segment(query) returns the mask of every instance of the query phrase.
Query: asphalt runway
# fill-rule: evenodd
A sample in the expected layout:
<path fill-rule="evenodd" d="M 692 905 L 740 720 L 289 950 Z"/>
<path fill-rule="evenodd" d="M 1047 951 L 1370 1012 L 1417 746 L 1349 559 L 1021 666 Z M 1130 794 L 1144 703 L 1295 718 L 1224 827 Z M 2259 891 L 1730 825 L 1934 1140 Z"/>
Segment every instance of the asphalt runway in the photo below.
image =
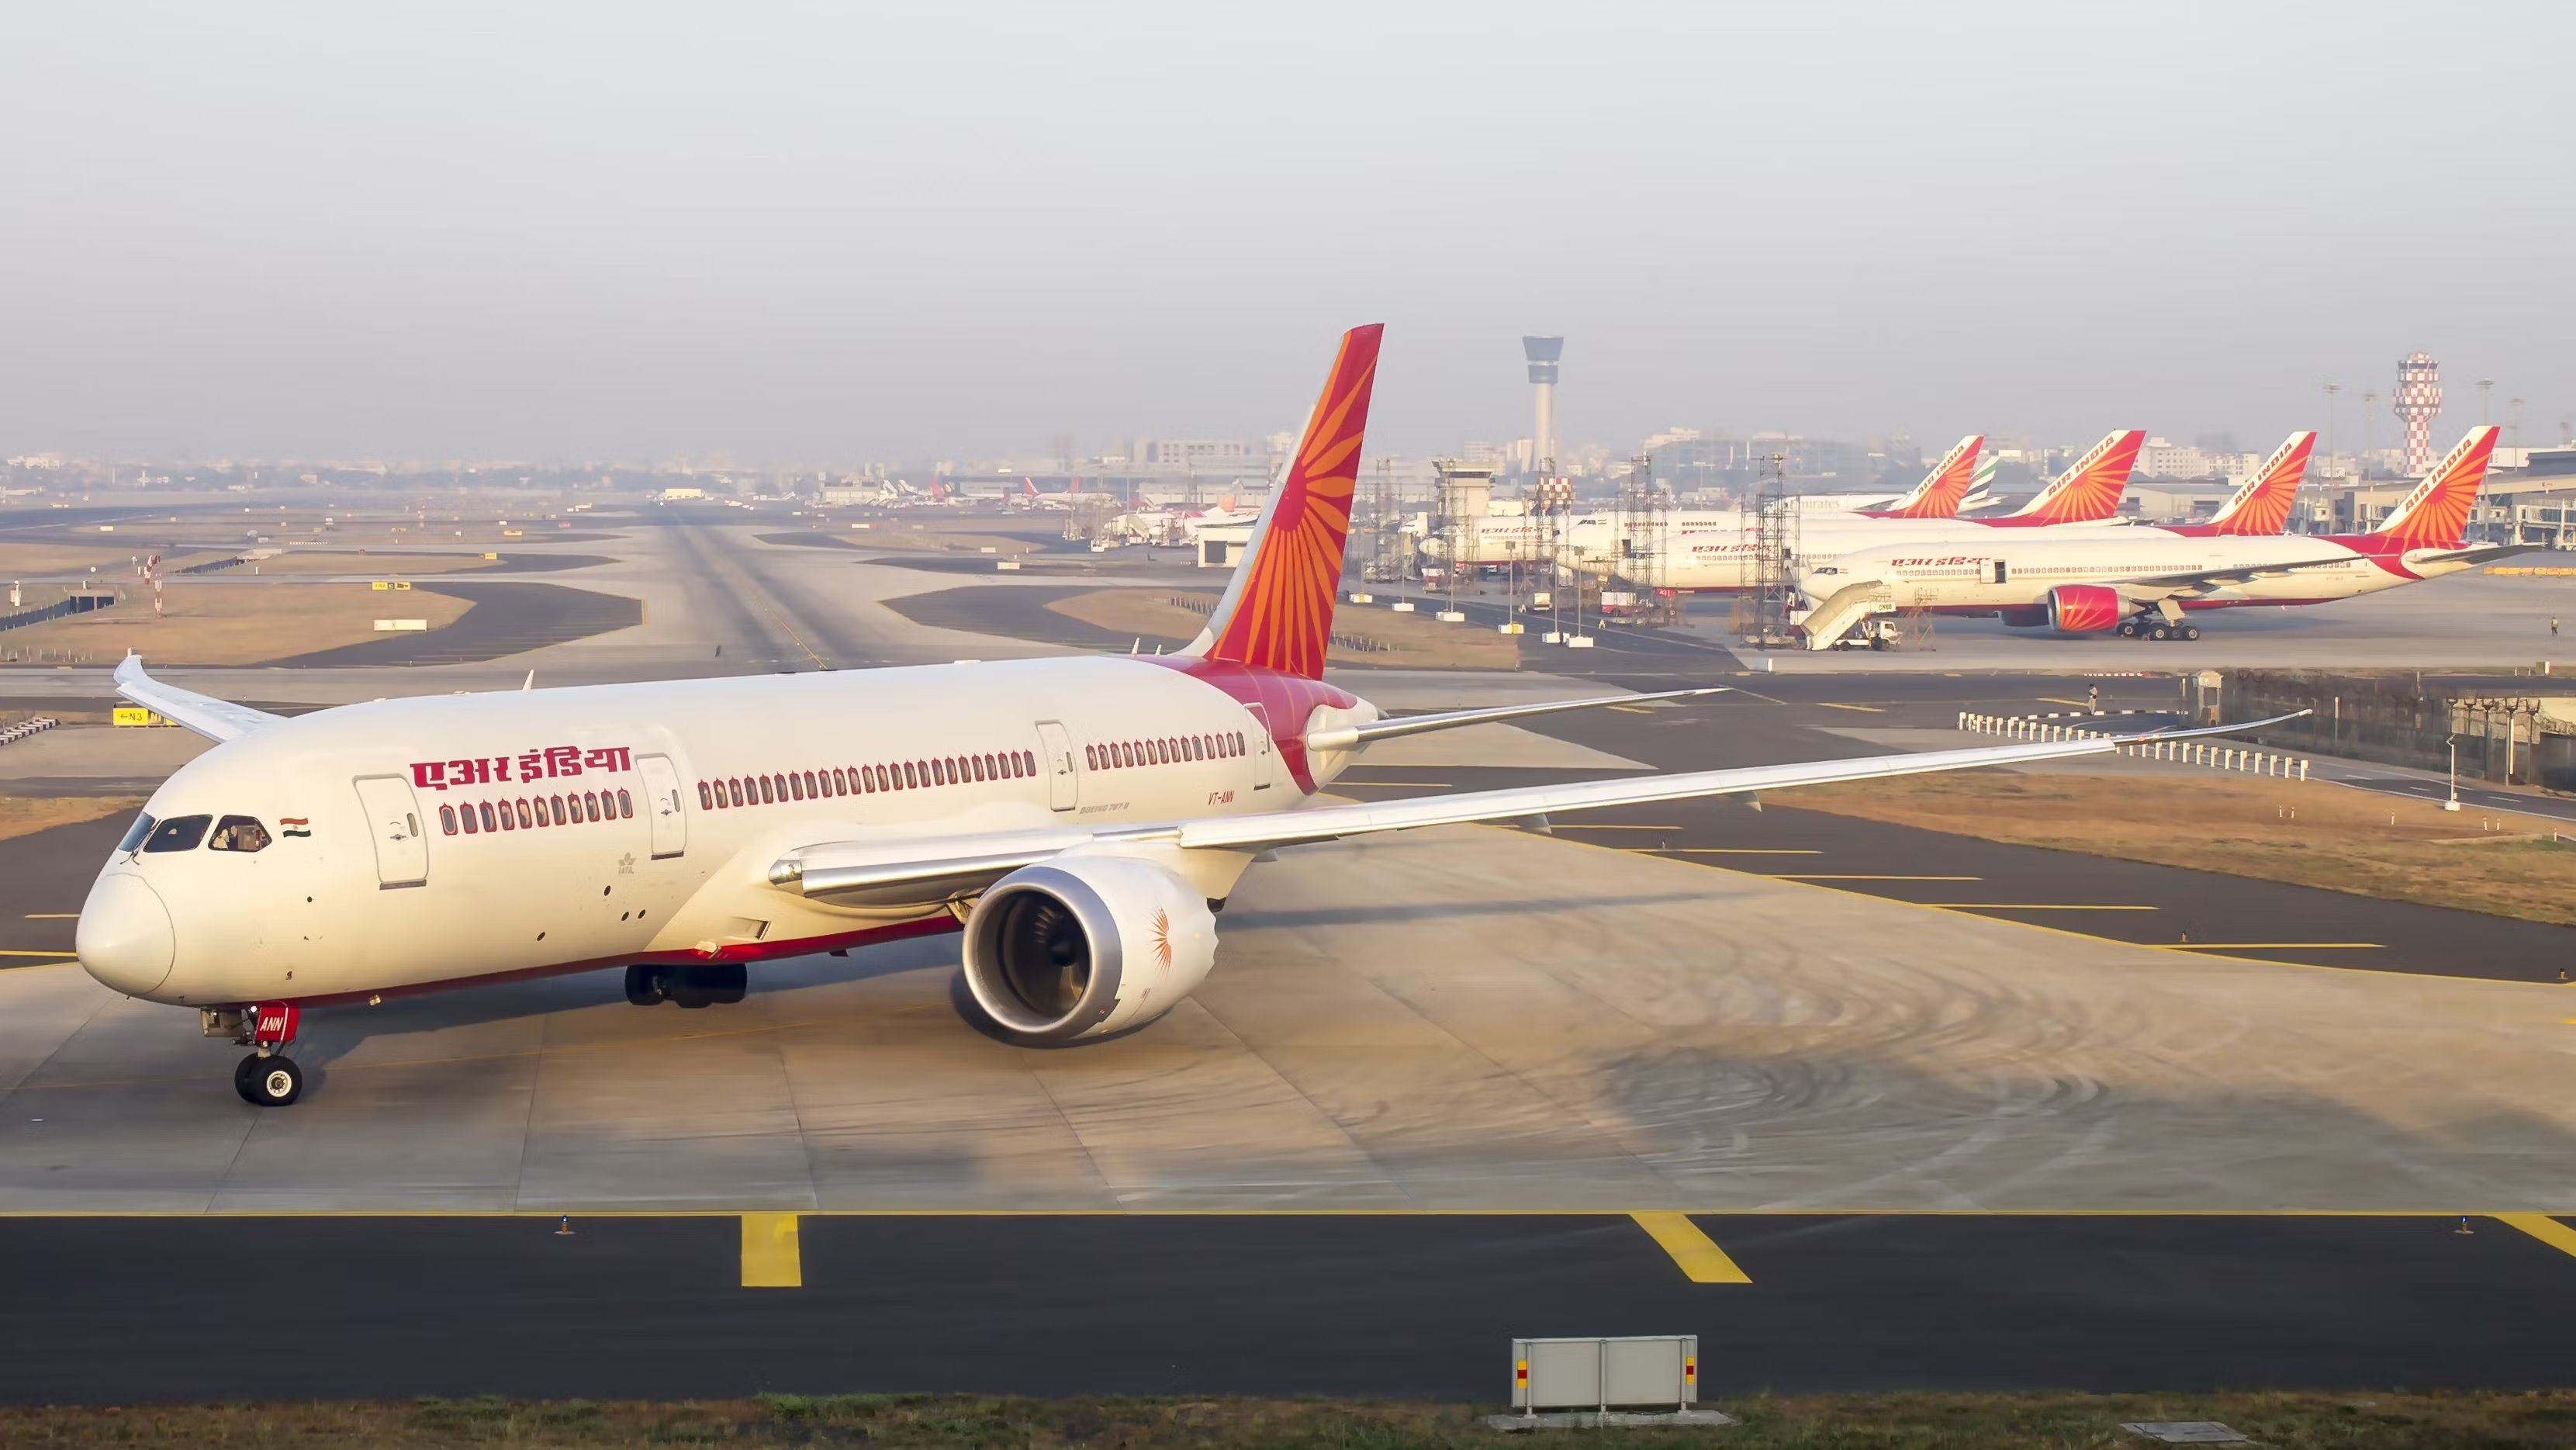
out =
<path fill-rule="evenodd" d="M 480 662 L 626 628 L 642 622 L 642 606 L 633 598 L 544 583 L 500 581 L 474 582 L 443 578 L 415 582 L 415 589 L 467 600 L 474 606 L 446 628 L 420 633 L 400 634 L 280 660 L 284 667 L 414 666 Z"/>
<path fill-rule="evenodd" d="M 1709 1246 L 1692 1254 L 1703 1282 L 1630 1215 L 717 1217 L 577 1217 L 566 1237 L 553 1218 L 23 1218 L 0 1221 L 0 1398 L 20 1404 L 509 1396 L 663 1399 L 860 1391 L 1166 1395 L 1249 1394 L 1507 1400 L 1513 1336 L 1697 1333 L 1704 1399 L 1899 1388 L 2129 1390 L 2540 1387 L 2566 1384 L 2576 1257 L 2542 1235 L 2576 1237 L 2562 1221 L 2397 1217 L 1694 1216 L 1653 1226 Z"/>

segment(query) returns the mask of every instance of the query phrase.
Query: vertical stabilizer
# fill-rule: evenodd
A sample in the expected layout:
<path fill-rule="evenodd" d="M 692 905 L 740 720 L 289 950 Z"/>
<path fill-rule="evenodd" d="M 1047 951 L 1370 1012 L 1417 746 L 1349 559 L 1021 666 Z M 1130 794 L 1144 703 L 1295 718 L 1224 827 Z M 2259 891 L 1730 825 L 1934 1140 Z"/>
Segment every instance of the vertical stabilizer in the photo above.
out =
<path fill-rule="evenodd" d="M 2465 532 L 2501 429 L 2483 424 L 2469 432 L 2386 517 L 2371 536 L 2404 549 L 2460 547 L 2465 541 Z"/>
<path fill-rule="evenodd" d="M 2314 431 L 2294 432 L 2211 520 L 2208 532 L 2220 536 L 2274 536 L 2284 533 L 2317 436 Z"/>
<path fill-rule="evenodd" d="M 1981 435 L 1969 435 L 1952 448 L 1912 491 L 1882 510 L 1872 511 L 1884 517 L 1919 519 L 1954 519 L 1978 474 L 1978 460 L 1983 440 Z"/>
<path fill-rule="evenodd" d="M 1383 326 L 1374 323 L 1347 332 L 1298 449 L 1252 530 L 1245 552 L 1207 626 L 1185 653 L 1315 679 L 1321 678 L 1349 526 L 1357 473 Z"/>
<path fill-rule="evenodd" d="M 2049 524 L 2102 521 L 2114 517 L 2145 438 L 2143 430 L 2114 430 L 2092 448 L 2022 508 L 2006 518 L 2018 524 Z"/>

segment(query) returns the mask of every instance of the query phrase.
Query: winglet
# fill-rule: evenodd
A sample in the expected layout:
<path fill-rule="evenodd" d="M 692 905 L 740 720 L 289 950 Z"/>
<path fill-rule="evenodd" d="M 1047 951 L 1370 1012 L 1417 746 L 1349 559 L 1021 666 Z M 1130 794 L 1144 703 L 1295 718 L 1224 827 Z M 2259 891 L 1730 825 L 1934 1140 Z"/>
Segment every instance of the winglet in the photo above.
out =
<path fill-rule="evenodd" d="M 2106 436 L 2021 509 L 2007 517 L 2017 523 L 2044 524 L 2103 521 L 2114 517 L 2145 438 L 2144 430 L 2116 430 Z"/>
<path fill-rule="evenodd" d="M 1882 517 L 1917 519 L 1953 519 L 1978 476 L 1978 460 L 1983 441 L 1982 435 L 1968 435 L 1943 457 L 1915 488 L 1883 510 L 1872 511 Z"/>
<path fill-rule="evenodd" d="M 2274 536 L 2286 531 L 2291 510 L 2317 437 L 2314 431 L 2294 432 L 2211 520 L 2209 532 L 2219 536 Z"/>
<path fill-rule="evenodd" d="M 2402 549 L 2460 547 L 2465 541 L 2465 532 L 2501 429 L 2492 425 L 2482 425 L 2470 431 L 2386 517 L 2372 537 L 2394 543 Z"/>
<path fill-rule="evenodd" d="M 1373 323 L 1347 331 L 1298 450 L 1255 525 L 1245 553 L 1205 629 L 1183 653 L 1316 679 L 1322 675 L 1383 327 Z"/>
<path fill-rule="evenodd" d="M 118 695 L 219 744 L 284 718 L 237 704 L 169 686 L 150 677 L 145 671 L 141 655 L 128 654 L 116 668 L 112 677 Z"/>

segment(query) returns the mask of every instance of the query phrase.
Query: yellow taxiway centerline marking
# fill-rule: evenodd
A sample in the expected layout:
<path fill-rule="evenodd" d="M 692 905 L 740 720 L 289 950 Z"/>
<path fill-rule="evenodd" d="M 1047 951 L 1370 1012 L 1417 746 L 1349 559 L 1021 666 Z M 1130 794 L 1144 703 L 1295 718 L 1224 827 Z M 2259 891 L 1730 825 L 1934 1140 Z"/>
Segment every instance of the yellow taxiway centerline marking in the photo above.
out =
<path fill-rule="evenodd" d="M 1376 786 L 1410 788 L 1449 788 L 1453 783 L 1397 780 L 1358 780 L 1345 778 L 1334 782 L 1336 788 L 1347 786 Z"/>
<path fill-rule="evenodd" d="M 2544 1214 L 2525 1212 L 2495 1214 L 2497 1220 L 2571 1256 L 2576 1256 L 2576 1231 Z"/>
<path fill-rule="evenodd" d="M 793 1288 L 802 1286 L 798 1214 L 790 1212 L 759 1212 L 740 1215 L 741 1286 L 747 1288 Z"/>
<path fill-rule="evenodd" d="M 2307 950 L 2330 949 L 2381 949 L 2384 944 L 2357 942 L 2232 942 L 2198 943 L 2154 943 L 2170 950 L 2189 951 L 2224 950 L 2270 950 L 2293 949 Z"/>
<path fill-rule="evenodd" d="M 1676 831 L 1684 829 L 1680 826 L 1662 825 L 1639 825 L 1569 822 L 1553 826 L 1557 830 L 1617 831 Z"/>
<path fill-rule="evenodd" d="M 0 950 L 0 956 L 63 959 L 73 958 L 77 953 L 65 950 Z"/>
<path fill-rule="evenodd" d="M 1796 855 L 1809 856 L 1825 854 L 1821 849 L 1809 848 L 1698 848 L 1684 847 L 1667 849 L 1647 848 L 1619 848 L 1635 853 L 1673 855 Z"/>
<path fill-rule="evenodd" d="M 2092 708 L 2088 701 L 2084 701 L 2054 697 L 2037 697 L 2037 703 L 2053 703 L 2085 709 Z"/>
<path fill-rule="evenodd" d="M 1885 713 L 1883 708 L 1863 705 L 1820 701 L 1815 703 L 1817 707 L 1869 713 Z"/>
<path fill-rule="evenodd" d="M 2161 908 L 2151 905 L 2039 903 L 1971 903 L 1936 902 L 1920 904 L 1952 910 L 2078 911 L 2154 911 Z"/>
<path fill-rule="evenodd" d="M 1675 1211 L 1632 1212 L 1631 1218 L 1673 1258 L 1690 1282 L 1748 1284 L 1751 1278 L 1684 1213 Z"/>
<path fill-rule="evenodd" d="M 1615 711 L 1626 713 L 1653 713 L 1650 708 L 1641 706 L 1619 705 L 1613 705 L 1604 708 Z"/>
<path fill-rule="evenodd" d="M 28 913 L 24 919 L 33 920 L 59 919 L 66 920 L 74 920 L 78 919 L 78 913 Z"/>
<path fill-rule="evenodd" d="M 1809 881 L 1927 881 L 1968 882 L 1981 881 L 1983 877 L 1968 875 L 1853 874 L 1799 873 L 1764 873 L 1767 879 Z"/>

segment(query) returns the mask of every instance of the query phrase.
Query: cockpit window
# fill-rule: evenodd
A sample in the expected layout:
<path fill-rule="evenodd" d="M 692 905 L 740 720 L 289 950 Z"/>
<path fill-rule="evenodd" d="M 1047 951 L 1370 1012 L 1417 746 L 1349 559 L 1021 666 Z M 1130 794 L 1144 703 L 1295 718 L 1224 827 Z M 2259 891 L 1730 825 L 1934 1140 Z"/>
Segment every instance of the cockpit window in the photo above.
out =
<path fill-rule="evenodd" d="M 227 815 L 218 822 L 208 843 L 208 849 L 221 851 L 256 852 L 266 848 L 270 843 L 270 836 L 261 822 L 248 816 Z"/>
<path fill-rule="evenodd" d="M 208 815 L 193 815 L 165 820 L 152 831 L 143 849 L 147 853 L 188 851 L 197 848 L 207 833 L 212 817 Z"/>
<path fill-rule="evenodd" d="M 147 813 L 142 813 L 136 818 L 115 849 L 121 853 L 130 853 L 139 849 L 151 833 L 156 823 L 154 817 Z"/>

